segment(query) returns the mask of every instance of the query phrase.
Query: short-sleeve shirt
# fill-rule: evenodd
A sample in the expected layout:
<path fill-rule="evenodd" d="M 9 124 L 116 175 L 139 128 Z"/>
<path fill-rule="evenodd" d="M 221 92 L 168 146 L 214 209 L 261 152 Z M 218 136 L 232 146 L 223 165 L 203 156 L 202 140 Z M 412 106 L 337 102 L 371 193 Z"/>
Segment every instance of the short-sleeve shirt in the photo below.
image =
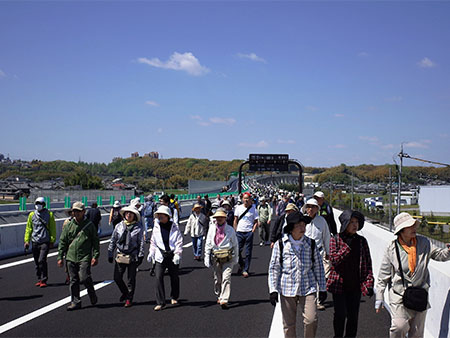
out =
<path fill-rule="evenodd" d="M 254 223 L 254 221 L 258 219 L 258 213 L 255 207 L 255 205 L 252 205 L 250 209 L 239 221 L 237 225 L 237 232 L 248 232 L 252 231 Z M 237 205 L 235 212 L 235 217 L 239 217 L 247 210 L 247 206 L 246 208 L 243 204 L 238 206 Z"/>

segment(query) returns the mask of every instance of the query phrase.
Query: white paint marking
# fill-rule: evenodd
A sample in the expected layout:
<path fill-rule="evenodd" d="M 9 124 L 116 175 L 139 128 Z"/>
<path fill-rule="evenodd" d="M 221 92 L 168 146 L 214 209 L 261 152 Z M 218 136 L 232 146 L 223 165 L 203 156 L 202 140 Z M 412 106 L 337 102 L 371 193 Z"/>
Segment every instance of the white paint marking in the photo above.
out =
<path fill-rule="evenodd" d="M 60 307 L 71 302 L 71 297 L 69 296 L 54 303 L 48 305 L 16 319 L 0 326 L 0 334 L 1 334 L 23 324 L 43 315 Z M 97 284 L 94 286 L 95 290 L 102 288 L 112 283 L 114 281 L 108 280 Z M 88 291 L 85 288 L 80 294 L 81 297 L 86 296 Z"/>
<path fill-rule="evenodd" d="M 279 302 L 277 302 L 274 311 L 274 313 L 269 334 L 269 338 L 274 338 L 283 337 L 284 335 L 283 326 L 282 321 L 283 323 L 282 317 L 281 306 Z"/>
<path fill-rule="evenodd" d="M 0 265 L 0 270 L 15 266 L 24 264 L 32 262 L 34 262 L 34 259 L 32 258 L 26 258 L 28 259 L 23 259 L 19 261 L 7 263 L 7 264 Z M 57 256 L 58 253 L 56 252 L 52 252 L 54 253 L 49 253 L 47 257 L 52 257 Z M 108 239 L 100 241 L 100 245 L 101 244 L 109 243 L 110 239 Z M 179 222 L 181 223 L 179 224 L 188 222 L 186 221 L 188 220 L 183 220 Z M 192 245 L 192 243 L 189 244 Z"/>

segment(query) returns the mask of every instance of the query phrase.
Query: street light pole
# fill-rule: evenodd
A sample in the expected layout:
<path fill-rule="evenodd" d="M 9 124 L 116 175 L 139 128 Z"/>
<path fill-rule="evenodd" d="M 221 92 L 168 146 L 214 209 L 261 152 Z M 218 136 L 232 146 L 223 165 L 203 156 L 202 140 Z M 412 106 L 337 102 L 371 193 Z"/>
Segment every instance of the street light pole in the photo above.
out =
<path fill-rule="evenodd" d="M 389 216 L 389 228 L 391 232 L 392 230 L 392 169 L 393 168 L 389 167 Z"/>
<path fill-rule="evenodd" d="M 397 203 L 397 215 L 400 214 L 401 196 L 401 192 L 402 174 L 402 169 L 404 153 L 403 152 L 403 142 L 401 145 L 401 151 L 398 155 L 400 158 L 400 163 L 398 175 L 398 184 Z"/>

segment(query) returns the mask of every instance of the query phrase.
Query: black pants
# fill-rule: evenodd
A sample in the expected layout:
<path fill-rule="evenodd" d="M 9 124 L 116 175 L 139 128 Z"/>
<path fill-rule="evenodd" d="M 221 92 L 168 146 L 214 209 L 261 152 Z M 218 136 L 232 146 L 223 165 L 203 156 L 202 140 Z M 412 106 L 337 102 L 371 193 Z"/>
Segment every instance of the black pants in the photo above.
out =
<path fill-rule="evenodd" d="M 270 226 L 268 222 L 261 222 L 260 225 L 259 229 L 259 233 L 261 241 L 265 243 L 266 242 L 269 240 L 270 228 Z"/>
<path fill-rule="evenodd" d="M 128 296 L 125 298 L 131 301 L 133 299 L 135 288 L 136 281 L 137 263 L 132 261 L 130 264 L 120 264 L 115 261 L 114 274 L 114 280 L 120 290 L 122 294 Z M 124 273 L 128 268 L 128 273 L 127 278 L 128 276 L 127 284 L 124 283 L 123 277 Z"/>
<path fill-rule="evenodd" d="M 179 280 L 179 265 L 174 264 L 171 259 L 164 259 L 163 263 L 155 262 L 155 277 L 156 301 L 158 305 L 165 305 L 166 303 L 164 281 L 164 272 L 167 267 L 170 277 L 171 287 L 171 291 L 170 298 L 176 300 L 179 298 L 180 287 Z"/>
<path fill-rule="evenodd" d="M 49 250 L 49 242 L 38 244 L 40 243 L 34 243 L 33 241 L 32 246 L 32 251 L 35 264 L 36 268 L 36 273 L 38 280 L 45 282 L 47 281 L 48 277 L 47 254 L 48 256 Z"/>
<path fill-rule="evenodd" d="M 359 311 L 361 295 L 360 291 L 355 292 L 348 292 L 341 294 L 333 294 L 334 310 L 334 316 L 333 323 L 334 327 L 335 337 L 352 337 L 356 337 L 357 333 Z M 345 336 L 344 335 L 344 327 L 345 329 Z"/>
<path fill-rule="evenodd" d="M 74 303 L 81 303 L 80 292 L 80 283 L 84 284 L 87 289 L 88 293 L 91 298 L 95 296 L 95 292 L 92 278 L 90 269 L 91 265 L 91 261 L 85 262 L 76 262 L 67 261 L 67 263 L 70 279 L 70 285 L 69 285 L 71 297 L 71 301 Z"/>

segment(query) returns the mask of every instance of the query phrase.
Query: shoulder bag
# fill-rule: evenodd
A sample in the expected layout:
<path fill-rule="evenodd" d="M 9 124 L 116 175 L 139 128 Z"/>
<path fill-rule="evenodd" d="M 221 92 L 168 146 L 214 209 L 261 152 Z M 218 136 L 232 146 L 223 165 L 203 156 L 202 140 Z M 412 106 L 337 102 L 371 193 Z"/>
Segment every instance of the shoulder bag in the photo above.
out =
<path fill-rule="evenodd" d="M 425 289 L 420 287 L 406 286 L 402 268 L 399 250 L 397 240 L 395 242 L 396 253 L 399 265 L 399 271 L 405 291 L 403 295 L 403 305 L 407 308 L 416 311 L 421 312 L 426 310 L 428 302 L 428 293 Z"/>

